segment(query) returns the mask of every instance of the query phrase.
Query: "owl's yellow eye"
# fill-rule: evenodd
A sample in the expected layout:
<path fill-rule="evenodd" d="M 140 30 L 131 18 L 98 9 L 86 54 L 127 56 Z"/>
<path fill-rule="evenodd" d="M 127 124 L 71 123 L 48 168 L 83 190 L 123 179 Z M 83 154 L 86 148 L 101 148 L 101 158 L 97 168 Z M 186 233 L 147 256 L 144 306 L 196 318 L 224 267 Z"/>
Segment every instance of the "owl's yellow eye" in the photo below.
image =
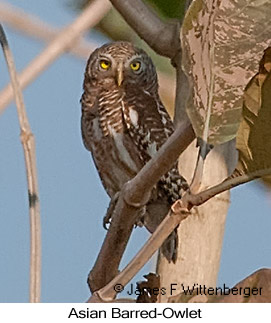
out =
<path fill-rule="evenodd" d="M 101 60 L 100 63 L 100 67 L 105 70 L 108 70 L 109 69 L 111 65 L 110 61 L 106 60 Z"/>
<path fill-rule="evenodd" d="M 130 66 L 133 71 L 138 71 L 140 69 L 141 65 L 141 63 L 136 61 L 137 62 L 132 62 L 130 65 Z"/>

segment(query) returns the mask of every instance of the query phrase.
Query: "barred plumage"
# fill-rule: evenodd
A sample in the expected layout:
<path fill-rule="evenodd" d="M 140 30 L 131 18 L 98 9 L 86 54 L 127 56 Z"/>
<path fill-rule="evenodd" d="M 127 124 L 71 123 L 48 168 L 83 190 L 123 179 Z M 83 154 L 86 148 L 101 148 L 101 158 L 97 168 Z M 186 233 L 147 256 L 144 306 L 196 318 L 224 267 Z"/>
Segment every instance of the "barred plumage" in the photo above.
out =
<path fill-rule="evenodd" d="M 84 92 L 81 99 L 82 107 L 82 117 L 81 121 L 82 135 L 85 146 L 91 152 L 103 184 L 110 197 L 114 196 L 126 182 L 135 176 L 139 171 L 154 155 L 172 133 L 174 129 L 172 122 L 158 95 L 158 82 L 155 68 L 150 58 L 142 49 L 138 49 L 128 42 L 116 42 L 99 47 L 91 54 L 86 67 L 84 83 Z M 180 198 L 182 191 L 187 188 L 186 182 L 178 173 L 177 162 L 172 169 L 162 177 L 153 190 L 151 198 L 145 208 L 144 225 L 152 232 L 165 216 L 173 202 Z M 174 258 L 173 246 L 169 242 L 163 251 L 169 260 Z"/>

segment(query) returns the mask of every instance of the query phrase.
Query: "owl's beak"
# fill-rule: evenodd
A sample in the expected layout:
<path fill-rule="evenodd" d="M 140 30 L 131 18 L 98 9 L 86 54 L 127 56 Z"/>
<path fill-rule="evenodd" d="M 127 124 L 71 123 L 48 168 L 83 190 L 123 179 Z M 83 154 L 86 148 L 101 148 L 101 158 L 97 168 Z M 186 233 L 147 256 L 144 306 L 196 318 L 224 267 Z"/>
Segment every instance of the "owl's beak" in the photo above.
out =
<path fill-rule="evenodd" d="M 122 65 L 120 65 L 117 67 L 116 80 L 119 87 L 122 85 L 124 77 L 123 76 L 123 69 Z"/>

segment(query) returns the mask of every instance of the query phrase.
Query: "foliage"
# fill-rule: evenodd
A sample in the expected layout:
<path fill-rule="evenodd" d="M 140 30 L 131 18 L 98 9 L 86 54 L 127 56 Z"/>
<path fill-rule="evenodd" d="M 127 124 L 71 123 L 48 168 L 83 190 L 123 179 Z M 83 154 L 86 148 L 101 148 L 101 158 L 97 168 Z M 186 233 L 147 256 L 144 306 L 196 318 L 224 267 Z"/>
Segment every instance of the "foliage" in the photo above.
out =
<path fill-rule="evenodd" d="M 183 50 L 183 66 L 190 80 L 191 94 L 187 107 L 190 118 L 197 136 L 212 144 L 219 144 L 230 140 L 236 136 L 241 114 L 243 90 L 249 79 L 257 70 L 257 66 L 263 51 L 270 42 L 270 30 L 268 21 L 271 14 L 271 3 L 266 1 L 250 1 L 248 6 L 248 1 L 231 2 L 224 0 L 209 1 L 199 0 L 193 2 L 186 15 L 182 29 L 181 35 Z"/>
<path fill-rule="evenodd" d="M 271 168 L 271 129 L 270 125 L 271 117 L 271 97 L 270 93 L 271 85 L 271 48 L 269 47 L 266 51 L 260 63 L 259 72 L 250 81 L 245 90 L 242 119 L 240 127 L 237 136 L 237 141 L 236 146 L 239 151 L 239 161 L 235 173 L 241 174 L 254 172 L 262 169 Z"/>
<path fill-rule="evenodd" d="M 145 0 L 144 2 L 148 3 L 151 6 L 155 9 L 160 17 L 163 17 L 169 19 L 177 19 L 181 20 L 183 16 L 184 12 L 185 0 L 170 0 L 166 1 L 162 0 Z M 73 2 L 73 5 L 78 8 L 82 9 L 86 7 L 87 5 L 91 0 L 78 0 L 80 1 Z"/>

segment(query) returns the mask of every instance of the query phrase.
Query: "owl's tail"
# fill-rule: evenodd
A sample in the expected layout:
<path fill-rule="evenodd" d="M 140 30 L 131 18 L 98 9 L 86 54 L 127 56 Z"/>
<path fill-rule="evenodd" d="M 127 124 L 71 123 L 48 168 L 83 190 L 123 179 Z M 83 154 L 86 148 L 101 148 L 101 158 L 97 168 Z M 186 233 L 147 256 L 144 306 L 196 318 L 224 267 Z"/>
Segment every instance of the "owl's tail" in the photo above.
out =
<path fill-rule="evenodd" d="M 166 197 L 161 197 L 160 199 L 150 200 L 146 207 L 146 211 L 143 218 L 143 225 L 147 228 L 149 232 L 153 233 L 169 211 L 170 207 Z M 178 242 L 177 227 L 167 238 L 164 242 L 160 249 L 160 250 L 169 262 L 175 263 L 177 258 L 177 250 Z"/>
<path fill-rule="evenodd" d="M 163 255 L 169 262 L 171 262 L 175 263 L 177 259 L 178 238 L 177 229 L 177 227 L 168 237 L 163 244 L 160 249 Z"/>

